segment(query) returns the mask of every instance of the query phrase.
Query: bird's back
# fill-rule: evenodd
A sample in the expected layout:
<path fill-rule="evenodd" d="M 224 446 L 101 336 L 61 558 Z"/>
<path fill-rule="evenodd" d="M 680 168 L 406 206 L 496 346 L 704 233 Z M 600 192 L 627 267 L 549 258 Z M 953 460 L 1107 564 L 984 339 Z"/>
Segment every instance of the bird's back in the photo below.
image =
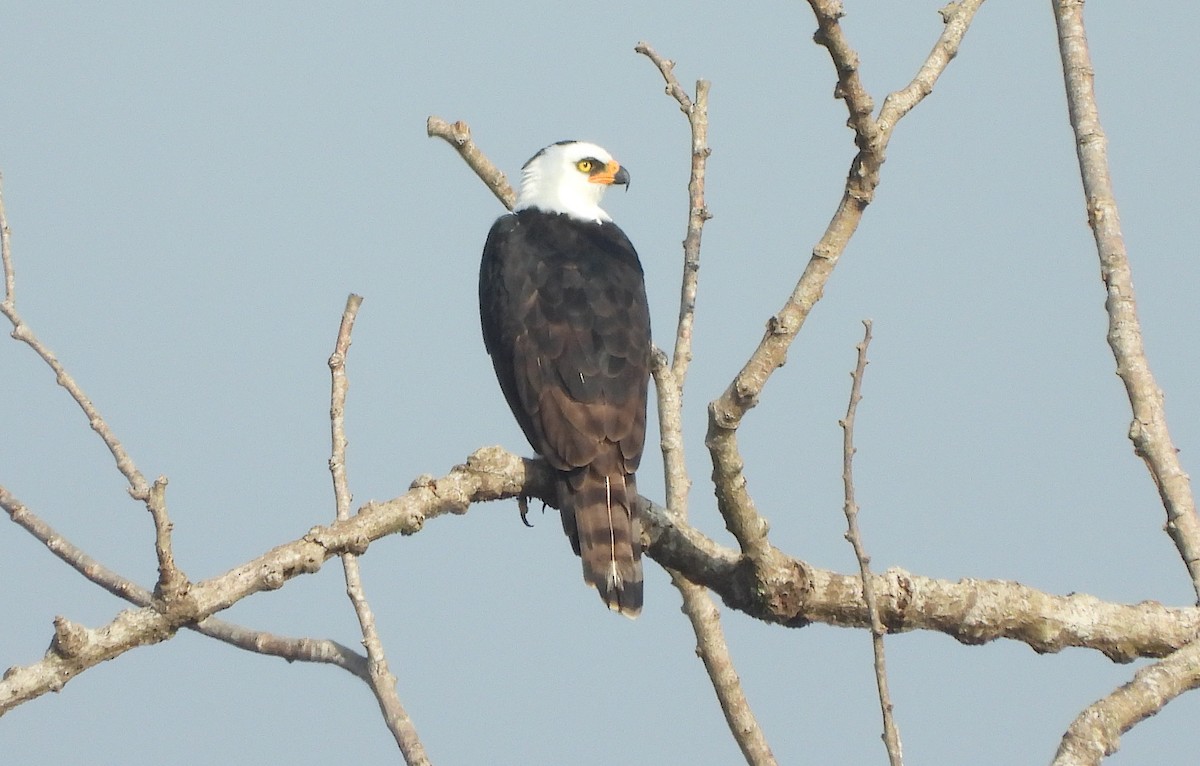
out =
<path fill-rule="evenodd" d="M 493 226 L 485 246 L 480 275 L 480 308 L 484 340 L 506 400 L 533 448 L 560 472 L 560 506 L 565 530 L 583 561 L 585 580 L 596 586 L 609 606 L 634 615 L 641 607 L 641 582 L 634 473 L 640 461 L 645 437 L 650 351 L 649 314 L 640 262 L 632 245 L 616 224 L 582 220 L 529 208 L 500 218 Z"/>

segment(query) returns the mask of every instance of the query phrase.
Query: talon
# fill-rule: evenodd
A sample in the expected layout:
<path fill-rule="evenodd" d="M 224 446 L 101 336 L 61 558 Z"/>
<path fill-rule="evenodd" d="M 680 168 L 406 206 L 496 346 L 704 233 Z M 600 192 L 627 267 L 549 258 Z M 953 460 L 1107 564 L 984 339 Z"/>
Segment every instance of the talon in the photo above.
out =
<path fill-rule="evenodd" d="M 521 522 L 527 527 L 532 528 L 533 524 L 528 521 L 527 516 L 529 511 L 528 504 L 528 497 L 522 495 L 517 498 Z"/>

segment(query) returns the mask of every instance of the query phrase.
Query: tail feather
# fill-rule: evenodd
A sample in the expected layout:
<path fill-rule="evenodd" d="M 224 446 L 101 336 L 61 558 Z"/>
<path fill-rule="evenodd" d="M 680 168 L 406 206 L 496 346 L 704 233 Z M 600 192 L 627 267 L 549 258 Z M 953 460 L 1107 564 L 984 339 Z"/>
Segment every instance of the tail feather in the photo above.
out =
<path fill-rule="evenodd" d="M 609 608 L 631 618 L 640 614 L 643 602 L 643 578 L 641 562 L 640 527 L 636 506 L 637 493 L 634 475 L 617 470 L 605 472 L 594 463 L 567 476 L 562 485 L 561 512 L 564 529 L 576 554 L 581 557 L 584 580 L 595 588 Z"/>

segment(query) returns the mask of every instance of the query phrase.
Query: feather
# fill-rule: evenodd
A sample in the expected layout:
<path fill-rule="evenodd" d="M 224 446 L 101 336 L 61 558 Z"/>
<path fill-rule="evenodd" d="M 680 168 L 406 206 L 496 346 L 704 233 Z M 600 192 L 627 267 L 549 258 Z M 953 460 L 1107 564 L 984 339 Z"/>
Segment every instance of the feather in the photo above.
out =
<path fill-rule="evenodd" d="M 619 473 L 611 476 L 597 473 L 597 462 L 581 470 L 578 487 L 573 489 L 571 481 L 563 482 L 562 517 L 564 529 L 575 551 L 580 556 L 584 581 L 597 589 L 601 598 L 609 608 L 631 618 L 640 614 L 643 601 L 643 577 L 640 559 L 640 526 L 635 509 L 636 491 L 632 478 Z"/>

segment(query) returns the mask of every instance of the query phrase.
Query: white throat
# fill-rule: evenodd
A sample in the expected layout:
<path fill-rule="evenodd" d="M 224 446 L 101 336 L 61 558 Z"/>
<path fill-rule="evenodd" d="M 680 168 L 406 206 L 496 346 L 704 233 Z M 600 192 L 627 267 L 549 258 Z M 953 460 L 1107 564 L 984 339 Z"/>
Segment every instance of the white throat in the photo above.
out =
<path fill-rule="evenodd" d="M 606 187 L 598 184 L 583 182 L 570 183 L 576 179 L 549 177 L 534 167 L 526 167 L 523 173 L 521 185 L 513 211 L 535 207 L 546 212 L 563 213 L 578 219 L 597 222 L 612 221 L 611 217 L 598 205 Z"/>

